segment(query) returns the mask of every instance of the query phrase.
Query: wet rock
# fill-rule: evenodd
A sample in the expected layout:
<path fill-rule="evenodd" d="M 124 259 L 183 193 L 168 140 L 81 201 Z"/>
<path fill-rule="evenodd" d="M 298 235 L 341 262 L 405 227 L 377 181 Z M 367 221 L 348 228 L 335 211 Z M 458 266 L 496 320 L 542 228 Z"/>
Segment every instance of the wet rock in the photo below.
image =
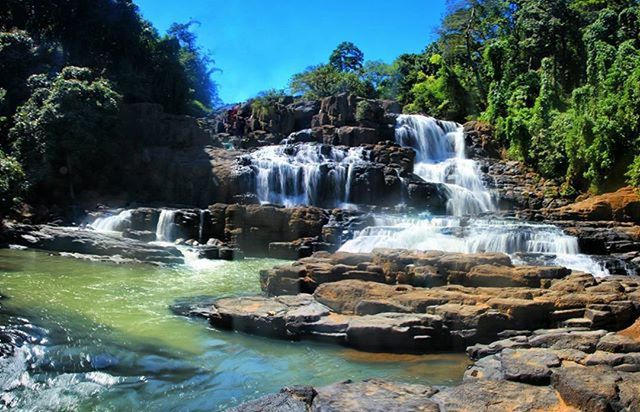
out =
<path fill-rule="evenodd" d="M 378 249 L 370 254 L 353 254 L 358 261 L 350 264 L 345 258 L 351 254 L 339 253 L 332 255 L 314 255 L 288 266 L 280 266 L 261 274 L 261 283 L 264 291 L 270 294 L 296 293 L 300 292 L 311 293 L 321 284 L 347 279 L 356 279 L 391 284 L 408 284 L 418 286 L 430 286 L 448 283 L 464 284 L 467 278 L 466 274 L 471 272 L 473 267 L 490 264 L 507 266 L 497 268 L 491 273 L 486 274 L 486 278 L 504 277 L 517 272 L 520 277 L 528 276 L 533 279 L 536 275 L 545 278 L 563 275 L 567 271 L 562 268 L 539 269 L 539 268 L 524 269 L 512 268 L 509 256 L 502 254 L 471 254 Z"/>
<path fill-rule="evenodd" d="M 348 345 L 357 349 L 376 352 L 381 351 L 387 351 L 392 347 L 394 352 L 407 353 L 422 353 L 435 351 L 439 349 L 448 347 L 448 332 L 443 330 L 442 318 L 433 315 L 390 313 L 381 313 L 377 315 L 354 316 L 349 323 L 346 332 Z"/>
<path fill-rule="evenodd" d="M 317 394 L 313 401 L 311 410 L 318 411 L 410 411 L 438 412 L 439 408 L 437 403 L 429 399 L 437 390 L 425 385 L 395 383 L 376 379 L 360 382 L 346 381 L 317 389 Z"/>
<path fill-rule="evenodd" d="M 123 237 L 138 240 L 145 242 L 150 242 L 156 240 L 156 236 L 155 232 L 149 231 L 139 231 L 127 229 L 123 231 Z"/>
<path fill-rule="evenodd" d="M 230 329 L 264 336 L 284 338 L 296 338 L 300 337 L 299 322 L 311 322 L 329 314 L 329 309 L 314 301 L 312 296 L 302 294 L 297 296 L 285 296 L 275 299 L 271 299 L 259 297 L 253 297 L 222 299 L 216 302 L 210 311 L 209 319 L 212 326 L 224 329 Z"/>
<path fill-rule="evenodd" d="M 466 286 L 483 287 L 540 287 L 542 279 L 559 279 L 568 276 L 572 271 L 563 267 L 551 267 L 529 266 L 511 267 L 488 265 L 479 265 L 472 268 L 465 277 L 463 282 Z"/>
<path fill-rule="evenodd" d="M 89 230 L 65 227 L 59 227 L 43 225 L 35 226 L 5 223 L 3 227 L 6 236 L 10 243 L 26 246 L 32 248 L 58 252 L 74 253 L 112 257 L 117 256 L 127 259 L 137 260 L 143 262 L 168 264 L 183 263 L 183 257 L 179 250 L 173 247 L 165 247 L 153 245 L 133 239 L 112 237 L 107 235 Z"/>
<path fill-rule="evenodd" d="M 279 393 L 265 396 L 256 400 L 248 402 L 236 407 L 227 409 L 228 412 L 259 412 L 266 411 L 289 412 L 307 412 L 312 404 L 314 398 L 317 394 L 316 390 L 312 387 L 308 386 L 294 386 L 282 388 Z"/>

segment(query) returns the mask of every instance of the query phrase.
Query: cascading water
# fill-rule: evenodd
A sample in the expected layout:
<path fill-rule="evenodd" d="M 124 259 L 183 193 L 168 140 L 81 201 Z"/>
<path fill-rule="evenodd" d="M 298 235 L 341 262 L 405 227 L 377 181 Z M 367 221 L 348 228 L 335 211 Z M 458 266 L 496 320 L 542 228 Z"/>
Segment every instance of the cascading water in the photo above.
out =
<path fill-rule="evenodd" d="M 110 232 L 120 232 L 129 227 L 131 223 L 132 214 L 131 210 L 125 210 L 115 215 L 96 218 L 92 223 L 87 225 L 97 231 Z"/>
<path fill-rule="evenodd" d="M 413 172 L 426 181 L 445 184 L 449 195 L 447 210 L 450 215 L 459 216 L 467 214 L 474 215 L 495 209 L 491 196 L 481 180 L 477 163 L 473 160 L 465 158 L 465 140 L 462 126 L 454 122 L 440 121 L 430 117 L 415 115 L 402 115 L 397 118 L 396 129 L 396 140 L 400 145 L 413 148 L 416 152 L 416 158 Z"/>
<path fill-rule="evenodd" d="M 579 254 L 577 238 L 564 234 L 557 226 L 508 221 L 474 220 L 462 226 L 459 218 L 430 218 L 420 219 L 384 217 L 377 217 L 375 226 L 367 227 L 341 247 L 341 251 L 356 253 L 365 253 L 377 248 L 391 248 L 425 250 L 439 250 L 449 252 L 474 253 L 489 252 L 501 252 L 511 255 L 515 263 L 527 263 L 528 255 L 543 256 L 538 262 L 562 265 L 572 269 L 588 272 L 598 276 L 609 275 L 608 271 L 588 256 Z"/>
<path fill-rule="evenodd" d="M 302 205 L 314 205 L 332 207 L 349 202 L 354 166 L 365 163 L 364 157 L 366 152 L 361 148 L 346 148 L 314 144 L 297 144 L 293 145 L 262 147 L 251 154 L 252 164 L 256 171 L 256 190 L 259 200 L 264 203 L 275 203 L 287 206 Z"/>
<path fill-rule="evenodd" d="M 173 241 L 173 239 L 175 212 L 174 210 L 162 209 L 160 213 L 156 229 L 156 241 L 163 242 L 169 242 Z"/>

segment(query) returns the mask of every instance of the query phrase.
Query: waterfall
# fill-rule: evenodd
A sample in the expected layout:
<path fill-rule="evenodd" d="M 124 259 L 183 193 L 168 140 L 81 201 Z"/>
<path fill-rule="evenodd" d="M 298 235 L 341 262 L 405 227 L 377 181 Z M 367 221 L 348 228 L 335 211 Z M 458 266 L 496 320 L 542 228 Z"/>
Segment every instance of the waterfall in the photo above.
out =
<path fill-rule="evenodd" d="M 490 252 L 501 252 L 511 255 L 517 263 L 527 263 L 519 256 L 530 254 L 545 256 L 548 262 L 591 273 L 600 276 L 608 275 L 608 271 L 588 256 L 579 254 L 578 242 L 575 237 L 564 234 L 561 229 L 553 225 L 506 221 L 475 220 L 463 226 L 459 218 L 434 218 L 430 219 L 377 217 L 375 226 L 367 227 L 341 247 L 340 251 L 356 253 L 366 253 L 378 248 L 389 248 L 423 250 L 439 250 L 447 252 L 475 253 Z"/>
<path fill-rule="evenodd" d="M 92 228 L 97 231 L 108 232 L 120 232 L 129 227 L 131 224 L 132 210 L 125 210 L 115 215 L 100 217 L 96 218 L 92 223 L 88 225 Z"/>
<path fill-rule="evenodd" d="M 207 214 L 207 209 L 201 209 L 199 215 L 199 221 L 198 238 L 198 242 L 203 242 L 204 232 L 205 219 Z"/>
<path fill-rule="evenodd" d="M 158 222 L 156 228 L 156 240 L 159 241 L 170 242 L 174 240 L 173 237 L 174 227 L 175 211 L 173 210 L 162 209 L 159 216 Z"/>
<path fill-rule="evenodd" d="M 465 146 L 464 135 L 462 126 L 454 122 L 440 121 L 430 117 L 415 115 L 402 115 L 397 118 L 396 129 L 396 140 L 398 144 L 413 148 L 416 152 L 414 173 L 428 182 L 445 183 L 449 198 L 447 206 L 447 212 L 452 215 L 459 216 L 467 214 L 474 215 L 495 209 L 491 196 L 483 184 L 477 163 L 473 160 L 465 158 Z"/>
<path fill-rule="evenodd" d="M 256 172 L 256 190 L 259 200 L 263 203 L 282 204 L 286 206 L 303 205 L 314 205 L 332 207 L 349 202 L 350 192 L 354 172 L 353 167 L 358 164 L 364 164 L 365 151 L 361 148 L 350 148 L 305 143 L 300 144 L 281 146 L 268 146 L 260 148 L 251 154 L 251 162 Z"/>

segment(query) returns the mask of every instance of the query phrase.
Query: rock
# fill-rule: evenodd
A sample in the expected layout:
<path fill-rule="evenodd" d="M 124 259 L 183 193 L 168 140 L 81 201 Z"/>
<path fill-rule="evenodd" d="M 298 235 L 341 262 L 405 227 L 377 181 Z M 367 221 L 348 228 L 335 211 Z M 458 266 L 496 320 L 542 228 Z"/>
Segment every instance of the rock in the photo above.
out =
<path fill-rule="evenodd" d="M 265 396 L 256 400 L 245 403 L 237 407 L 227 409 L 228 412 L 259 412 L 266 411 L 289 412 L 307 412 L 309 409 L 317 393 L 313 387 L 307 386 L 284 387 L 279 393 Z"/>
<path fill-rule="evenodd" d="M 596 366 L 592 367 L 567 367 L 559 369 L 554 372 L 552 385 L 558 392 L 562 398 L 567 404 L 578 408 L 585 411 L 602 411 L 619 410 L 617 406 L 617 383 L 620 378 L 618 374 L 612 368 L 603 366 Z"/>
<path fill-rule="evenodd" d="M 171 264 L 183 263 L 183 257 L 179 250 L 173 247 L 166 247 L 153 245 L 129 238 L 118 238 L 97 232 L 77 228 L 57 227 L 44 225 L 34 226 L 18 224 L 4 223 L 3 230 L 6 237 L 10 243 L 37 249 L 41 249 L 56 252 L 74 253 L 112 257 L 119 256 L 123 258 L 152 263 Z"/>
<path fill-rule="evenodd" d="M 198 253 L 199 258 L 204 259 L 216 260 L 220 258 L 220 248 L 217 246 L 209 245 L 200 246 L 192 247 L 192 249 Z"/>
<path fill-rule="evenodd" d="M 417 384 L 395 383 L 377 379 L 373 379 L 360 382 L 346 381 L 317 389 L 317 394 L 313 401 L 311 410 L 318 411 L 381 411 L 421 411 L 436 412 L 440 410 L 437 403 L 429 399 L 436 391 L 432 387 Z"/>
<path fill-rule="evenodd" d="M 548 277 L 559 276 L 567 272 L 564 268 L 528 269 L 512 268 L 509 256 L 502 254 L 472 254 L 394 250 L 379 249 L 370 254 L 354 254 L 353 257 L 363 263 L 370 261 L 370 265 L 346 264 L 342 262 L 349 254 L 339 253 L 332 255 L 313 256 L 295 263 L 294 267 L 280 266 L 263 273 L 261 283 L 264 291 L 270 294 L 295 293 L 302 291 L 312 293 L 320 284 L 347 279 L 356 279 L 391 284 L 399 283 L 420 286 L 440 285 L 447 281 L 450 283 L 464 283 L 466 279 L 465 274 L 478 265 L 509 265 L 495 270 L 504 276 L 512 272 L 522 273 L 521 277 L 534 272 L 530 277 Z M 295 280 L 294 272 L 301 279 Z M 488 274 L 485 278 L 492 278 L 494 275 Z M 285 285 L 290 285 L 289 291 L 287 291 Z"/>
<path fill-rule="evenodd" d="M 564 410 L 562 400 L 554 390 L 548 387 L 536 386 L 513 382 L 478 379 L 466 382 L 454 387 L 443 389 L 431 398 L 441 406 L 441 410 L 450 411 L 539 411 Z"/>
<path fill-rule="evenodd" d="M 559 358 L 554 354 L 544 350 L 535 349 L 504 349 L 501 354 L 501 362 L 504 378 L 508 380 L 539 385 L 542 384 L 549 384 L 552 373 L 551 368 L 559 366 L 561 362 Z"/>
<path fill-rule="evenodd" d="M 222 248 L 218 249 L 218 255 L 220 259 L 225 260 L 231 261 L 236 260 L 242 260 L 244 257 L 244 255 L 240 249 L 237 249 L 225 247 L 226 248 Z"/>
<path fill-rule="evenodd" d="M 329 309 L 315 302 L 310 295 L 301 294 L 297 296 L 284 296 L 277 299 L 271 299 L 259 297 L 253 297 L 222 299 L 216 302 L 211 310 L 209 319 L 212 326 L 265 336 L 284 338 L 298 338 L 300 334 L 298 323 L 317 320 L 329 313 Z"/>
<path fill-rule="evenodd" d="M 498 140 L 495 136 L 492 126 L 486 123 L 477 121 L 472 121 L 464 124 L 463 129 L 465 138 L 466 154 L 467 158 L 476 158 L 481 157 L 500 158 L 500 145 Z"/>
<path fill-rule="evenodd" d="M 150 242 L 156 240 L 156 236 L 155 232 L 149 231 L 140 231 L 125 229 L 123 232 L 123 237 L 137 240 L 145 242 Z"/>
<path fill-rule="evenodd" d="M 597 349 L 603 351 L 615 353 L 619 353 L 640 352 L 640 342 L 633 339 L 629 337 L 619 334 L 614 333 L 603 336 L 599 341 L 597 345 Z"/>
<path fill-rule="evenodd" d="M 619 189 L 618 191 L 591 197 L 584 200 L 552 211 L 551 214 L 556 218 L 567 220 L 618 221 L 619 222 L 633 222 L 640 225 L 640 195 L 636 188 L 630 186 Z"/>
<path fill-rule="evenodd" d="M 561 267 L 520 266 L 515 268 L 503 266 L 485 265 L 479 265 L 472 268 L 465 277 L 463 282 L 466 286 L 483 287 L 540 287 L 541 279 L 557 279 L 562 278 L 570 274 L 571 270 Z"/>
<path fill-rule="evenodd" d="M 435 351 L 439 349 L 448 347 L 448 333 L 443 330 L 442 318 L 433 315 L 388 313 L 383 313 L 376 315 L 355 316 L 350 321 L 346 331 L 348 345 L 357 349 L 376 352 L 387 351 L 392 347 L 394 352 L 405 353 L 422 353 Z"/>

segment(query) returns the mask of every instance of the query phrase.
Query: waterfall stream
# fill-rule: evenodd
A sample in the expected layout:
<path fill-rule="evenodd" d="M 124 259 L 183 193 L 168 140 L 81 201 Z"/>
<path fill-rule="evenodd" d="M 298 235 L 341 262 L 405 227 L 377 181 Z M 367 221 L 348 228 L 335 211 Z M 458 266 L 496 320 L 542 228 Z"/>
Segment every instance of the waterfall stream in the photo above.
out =
<path fill-rule="evenodd" d="M 565 234 L 557 226 L 513 221 L 477 219 L 466 222 L 454 217 L 425 218 L 404 218 L 385 216 L 378 216 L 375 220 L 375 225 L 365 228 L 341 247 L 340 251 L 356 253 L 366 253 L 378 248 L 390 248 L 424 250 L 439 250 L 447 252 L 475 253 L 490 252 L 502 252 L 510 255 L 514 263 L 553 264 L 591 273 L 597 276 L 604 276 L 609 274 L 606 269 L 589 256 L 580 254 L 576 238 Z"/>
<path fill-rule="evenodd" d="M 495 209 L 491 196 L 482 181 L 478 165 L 474 160 L 465 158 L 465 140 L 462 126 L 454 122 L 440 121 L 430 117 L 415 115 L 402 115 L 397 118 L 396 131 L 396 140 L 398 144 L 413 148 L 416 152 L 416 158 L 413 172 L 428 182 L 442 183 L 446 185 L 449 197 L 447 205 L 447 213 L 455 216 L 468 215 L 475 215 Z"/>
<path fill-rule="evenodd" d="M 92 223 L 88 225 L 95 230 L 99 231 L 108 232 L 120 232 L 130 226 L 131 222 L 132 210 L 124 210 L 119 213 L 114 215 L 108 216 L 99 217 L 95 219 Z"/>
<path fill-rule="evenodd" d="M 352 182 L 353 166 L 365 163 L 364 157 L 365 151 L 361 148 L 348 148 L 304 143 L 303 144 L 272 146 L 262 147 L 251 154 L 252 164 L 256 170 L 256 189 L 259 200 L 263 203 L 282 204 L 286 206 L 303 205 L 314 205 L 328 207 L 335 207 L 349 202 L 350 189 Z"/>
<path fill-rule="evenodd" d="M 156 229 L 156 241 L 163 242 L 169 242 L 173 241 L 175 210 L 162 209 L 160 213 Z"/>

